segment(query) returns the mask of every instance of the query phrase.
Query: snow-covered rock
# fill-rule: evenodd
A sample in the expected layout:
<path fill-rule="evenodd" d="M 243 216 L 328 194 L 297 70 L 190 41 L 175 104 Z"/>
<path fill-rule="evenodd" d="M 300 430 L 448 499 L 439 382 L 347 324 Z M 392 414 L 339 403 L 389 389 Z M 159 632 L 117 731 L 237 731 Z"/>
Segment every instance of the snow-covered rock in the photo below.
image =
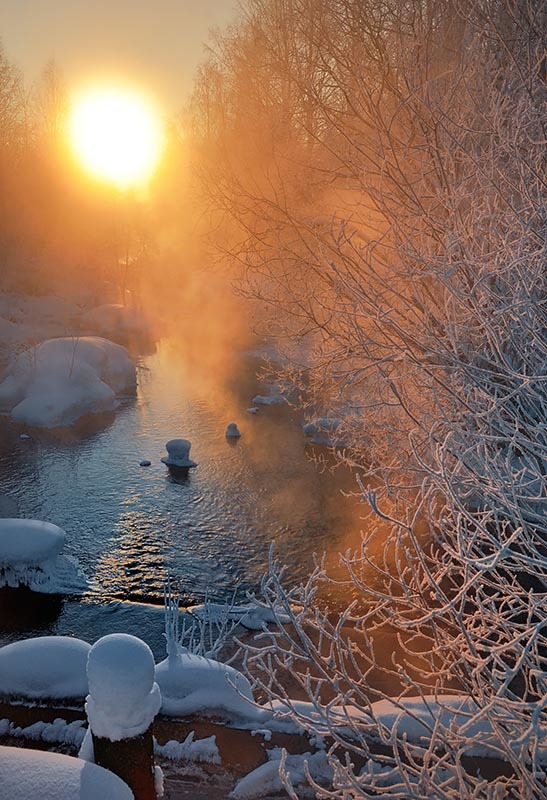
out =
<path fill-rule="evenodd" d="M 156 680 L 161 689 L 162 699 L 162 713 L 171 716 L 181 716 L 200 712 L 220 714 L 225 717 L 253 719 L 258 712 L 253 703 L 253 696 L 250 683 L 244 675 L 232 667 L 211 659 L 189 653 L 181 653 L 169 657 L 156 666 Z"/>
<path fill-rule="evenodd" d="M 291 622 L 289 617 L 280 607 L 274 611 L 271 607 L 255 601 L 239 605 L 228 605 L 209 602 L 191 608 L 193 615 L 211 620 L 231 620 L 250 630 L 262 630 L 270 624 L 278 623 L 285 624 Z"/>
<path fill-rule="evenodd" d="M 86 711 L 92 732 L 97 736 L 115 741 L 135 737 L 146 731 L 158 712 L 161 704 L 161 695 L 157 684 L 154 680 L 154 658 L 148 645 L 136 637 L 126 634 L 119 633 L 104 636 L 94 644 L 89 653 L 87 667 L 89 691 L 86 701 Z"/>
<path fill-rule="evenodd" d="M 33 797 L 42 800 L 97 800 L 103 798 L 110 800 L 133 800 L 134 796 L 128 786 L 117 776 L 102 767 L 69 756 L 48 752 L 1 746 L 0 751 L 0 785 L 3 798 L 11 800 L 28 800 Z"/>
<path fill-rule="evenodd" d="M 58 558 L 63 550 L 65 539 L 65 532 L 60 528 L 50 523 L 36 520 L 4 518 L 0 520 L 0 586 L 16 587 L 24 585 L 36 590 L 41 590 L 49 583 L 56 570 Z"/>
<path fill-rule="evenodd" d="M 98 337 L 66 337 L 47 340 L 17 356 L 8 369 L 0 386 L 0 410 L 9 411 L 15 421 L 38 427 L 51 427 L 67 425 L 86 414 L 113 410 L 117 404 L 117 394 L 135 390 L 136 378 L 135 366 L 124 347 Z"/>
<path fill-rule="evenodd" d="M 236 423 L 234 422 L 228 424 L 225 434 L 227 438 L 240 438 L 241 434 Z"/>
<path fill-rule="evenodd" d="M 90 645 L 82 640 L 65 636 L 46 636 L 18 641 L 4 646 L 0 648 L 0 691 L 2 695 L 30 699 L 63 699 L 84 698 L 88 691 L 86 667 Z"/>
<path fill-rule="evenodd" d="M 344 446 L 344 440 L 336 434 L 341 425 L 342 419 L 331 417 L 321 417 L 303 424 L 302 428 L 304 435 L 310 439 L 314 443 L 340 447 Z"/>
<path fill-rule="evenodd" d="M 166 443 L 167 456 L 162 457 L 161 461 L 166 465 L 184 468 L 196 467 L 198 465 L 189 457 L 191 446 L 191 442 L 186 439 L 172 439 Z"/>

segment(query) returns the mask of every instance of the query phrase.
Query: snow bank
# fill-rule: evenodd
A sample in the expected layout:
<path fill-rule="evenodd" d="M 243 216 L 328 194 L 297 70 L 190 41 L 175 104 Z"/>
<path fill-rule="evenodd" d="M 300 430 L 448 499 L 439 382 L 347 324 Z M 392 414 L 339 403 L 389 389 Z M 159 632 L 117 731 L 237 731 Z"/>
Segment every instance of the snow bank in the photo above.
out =
<path fill-rule="evenodd" d="M 285 788 L 280 775 L 280 767 L 292 786 L 299 788 L 299 797 L 303 797 L 307 786 L 310 796 L 315 796 L 315 792 L 310 789 L 306 770 L 313 780 L 326 785 L 332 783 L 333 771 L 328 762 L 325 752 L 321 751 L 313 754 L 289 755 L 280 748 L 274 748 L 267 752 L 268 762 L 258 767 L 239 781 L 229 796 L 238 800 L 246 800 L 250 798 L 258 798 L 276 792 L 280 792 Z"/>
<path fill-rule="evenodd" d="M 83 415 L 113 410 L 117 404 L 116 395 L 134 389 L 136 382 L 135 368 L 125 348 L 99 337 L 67 337 L 47 340 L 17 356 L 8 369 L 0 386 L 0 410 L 9 411 L 14 421 L 38 427 L 52 427 L 70 424 Z"/>
<path fill-rule="evenodd" d="M 70 723 L 61 718 L 57 718 L 51 723 L 40 721 L 24 728 L 19 727 L 7 719 L 0 720 L 0 736 L 7 736 L 35 741 L 42 741 L 50 743 L 61 744 L 79 748 L 82 743 L 86 733 L 85 720 L 76 720 Z"/>
<path fill-rule="evenodd" d="M 96 765 L 68 756 L 54 753 L 7 747 L 0 747 L 0 785 L 3 797 L 13 800 L 28 800 L 33 797 L 42 800 L 97 800 L 104 797 L 110 800 L 133 800 L 133 794 L 127 785 L 116 775 Z"/>
<path fill-rule="evenodd" d="M 149 336 L 149 325 L 143 313 L 138 309 L 120 304 L 103 304 L 88 311 L 81 316 L 81 324 L 83 328 L 110 339 L 126 341 L 129 336 Z"/>
<path fill-rule="evenodd" d="M 118 633 L 107 635 L 94 644 L 89 653 L 87 668 L 89 694 L 86 700 L 86 710 L 91 729 L 96 736 L 116 741 L 137 736 L 146 731 L 151 724 L 161 705 L 161 697 L 158 685 L 154 681 L 154 660 L 151 650 L 145 642 L 131 635 Z"/>
<path fill-rule="evenodd" d="M 195 732 L 191 731 L 182 743 L 175 740 L 170 740 L 163 745 L 161 745 L 154 739 L 154 755 L 174 761 L 220 764 L 221 759 L 214 735 L 206 738 L 194 740 Z"/>
<path fill-rule="evenodd" d="M 19 641 L 0 647 L 0 691 L 2 695 L 30 699 L 65 699 L 84 698 L 88 691 L 86 666 L 90 645 L 82 640 L 64 636 L 47 636 Z"/>
<path fill-rule="evenodd" d="M 171 716 L 182 716 L 195 713 L 221 713 L 224 717 L 252 719 L 257 715 L 257 710 L 253 703 L 253 696 L 251 686 L 247 678 L 232 667 L 211 659 L 189 653 L 182 653 L 167 658 L 156 666 L 155 675 L 162 694 L 162 713 Z"/>

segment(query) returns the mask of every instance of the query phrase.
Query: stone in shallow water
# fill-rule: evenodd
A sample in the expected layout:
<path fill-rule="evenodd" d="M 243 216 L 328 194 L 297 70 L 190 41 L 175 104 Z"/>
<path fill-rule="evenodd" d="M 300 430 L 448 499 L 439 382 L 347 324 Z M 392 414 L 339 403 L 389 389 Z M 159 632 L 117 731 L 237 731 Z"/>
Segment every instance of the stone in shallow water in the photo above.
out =
<path fill-rule="evenodd" d="M 147 459 L 144 459 L 140 461 L 140 466 L 143 467 L 147 467 L 151 465 L 151 461 Z"/>
<path fill-rule="evenodd" d="M 189 455 L 191 447 L 191 441 L 184 439 L 172 439 L 166 443 L 166 448 L 169 455 L 162 457 L 161 461 L 169 466 L 188 468 L 197 466 L 196 462 L 190 459 Z"/>
<path fill-rule="evenodd" d="M 236 423 L 233 422 L 228 424 L 225 434 L 227 438 L 228 437 L 237 438 L 241 436 L 241 434 Z"/>

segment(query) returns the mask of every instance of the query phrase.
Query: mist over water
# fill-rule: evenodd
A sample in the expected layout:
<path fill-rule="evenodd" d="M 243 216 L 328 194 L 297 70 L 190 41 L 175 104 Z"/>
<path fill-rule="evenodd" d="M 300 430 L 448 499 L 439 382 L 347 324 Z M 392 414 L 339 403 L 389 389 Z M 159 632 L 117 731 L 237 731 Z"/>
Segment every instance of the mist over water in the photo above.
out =
<path fill-rule="evenodd" d="M 173 337 L 160 340 L 155 353 L 139 358 L 137 397 L 124 400 L 114 416 L 91 418 L 65 429 L 33 431 L 30 440 L 19 439 L 20 428 L 5 420 L 0 448 L 0 493 L 17 498 L 20 516 L 48 520 L 67 531 L 66 555 L 75 557 L 91 583 L 80 615 L 69 611 L 61 626 L 88 639 L 90 627 L 100 635 L 112 624 L 111 613 L 93 615 L 90 604 L 118 601 L 162 603 L 164 583 L 169 575 L 180 590 L 183 605 L 202 602 L 206 596 L 216 601 L 244 600 L 246 591 L 258 592 L 273 541 L 277 557 L 287 565 L 286 577 L 289 584 L 305 580 L 313 564 L 313 553 L 336 552 L 347 543 L 349 514 L 353 516 L 353 529 L 359 530 L 358 506 L 339 491 L 355 487 L 350 472 L 321 470 L 311 459 L 301 427 L 301 418 L 286 405 L 263 407 L 254 415 L 247 411 L 255 394 L 266 391 L 255 378 L 260 359 L 251 350 L 217 353 L 213 362 L 195 349 L 195 340 Z M 172 473 L 161 461 L 167 439 L 185 437 L 192 442 L 191 456 L 199 465 L 186 476 Z M 225 438 L 226 425 L 235 420 L 243 435 L 236 443 Z M 131 626 L 134 615 L 118 606 L 117 623 Z M 150 468 L 138 465 L 143 458 L 152 461 Z M 47 633 L 56 617 L 44 621 Z"/>

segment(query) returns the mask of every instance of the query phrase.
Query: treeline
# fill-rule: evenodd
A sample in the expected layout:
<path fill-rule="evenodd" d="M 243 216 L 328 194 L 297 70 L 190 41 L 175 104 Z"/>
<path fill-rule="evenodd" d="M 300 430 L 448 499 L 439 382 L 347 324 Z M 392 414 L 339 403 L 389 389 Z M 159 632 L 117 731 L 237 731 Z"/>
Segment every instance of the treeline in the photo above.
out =
<path fill-rule="evenodd" d="M 35 86 L 27 87 L 20 72 L 0 48 L 0 290 L 35 294 L 54 293 L 65 294 L 93 293 L 97 300 L 124 302 L 137 293 L 151 271 L 155 271 L 155 285 L 162 277 L 158 239 L 168 237 L 171 260 L 183 235 L 175 232 L 187 202 L 184 181 L 186 166 L 182 157 L 180 132 L 175 123 L 166 120 L 166 155 L 151 187 L 143 194 L 137 190 L 121 192 L 88 176 L 76 161 L 67 135 L 67 120 L 71 102 L 62 68 L 54 60 L 47 64 Z"/>
<path fill-rule="evenodd" d="M 420 661 L 417 672 L 406 663 L 393 665 L 393 674 L 404 675 L 408 694 L 457 685 L 477 703 L 480 716 L 506 737 L 498 753 L 513 766 L 512 776 L 489 784 L 459 768 L 467 734 L 434 728 L 432 745 L 413 749 L 394 734 L 391 766 L 405 774 L 393 797 L 443 797 L 543 796 L 547 783 L 535 743 L 546 712 L 532 703 L 545 696 L 547 640 L 545 634 L 547 463 L 546 163 L 546 4 L 512 0 L 244 0 L 238 23 L 215 37 L 197 80 L 190 117 L 196 164 L 220 253 L 230 261 L 244 291 L 270 308 L 268 326 L 288 348 L 284 379 L 291 381 L 309 412 L 342 419 L 335 436 L 348 442 L 345 458 L 360 470 L 364 494 L 392 533 L 384 548 L 368 522 L 367 542 L 347 565 L 367 612 L 349 611 L 363 664 L 383 669 L 365 630 L 380 620 L 421 643 L 407 661 Z M 301 670 L 303 684 L 317 708 L 321 695 L 364 708 L 371 693 L 364 673 L 355 672 L 354 647 L 328 615 L 321 616 L 314 593 L 322 571 L 298 597 L 288 595 L 273 578 L 269 588 L 276 603 L 299 599 L 306 612 L 297 618 L 297 633 L 278 655 L 278 669 Z M 360 777 L 334 746 L 336 797 L 392 795 L 370 775 Z M 323 647 L 310 644 L 305 625 L 315 627 Z M 526 758 L 509 746 L 512 737 L 525 743 Z M 316 729 L 328 724 L 328 709 Z"/>

